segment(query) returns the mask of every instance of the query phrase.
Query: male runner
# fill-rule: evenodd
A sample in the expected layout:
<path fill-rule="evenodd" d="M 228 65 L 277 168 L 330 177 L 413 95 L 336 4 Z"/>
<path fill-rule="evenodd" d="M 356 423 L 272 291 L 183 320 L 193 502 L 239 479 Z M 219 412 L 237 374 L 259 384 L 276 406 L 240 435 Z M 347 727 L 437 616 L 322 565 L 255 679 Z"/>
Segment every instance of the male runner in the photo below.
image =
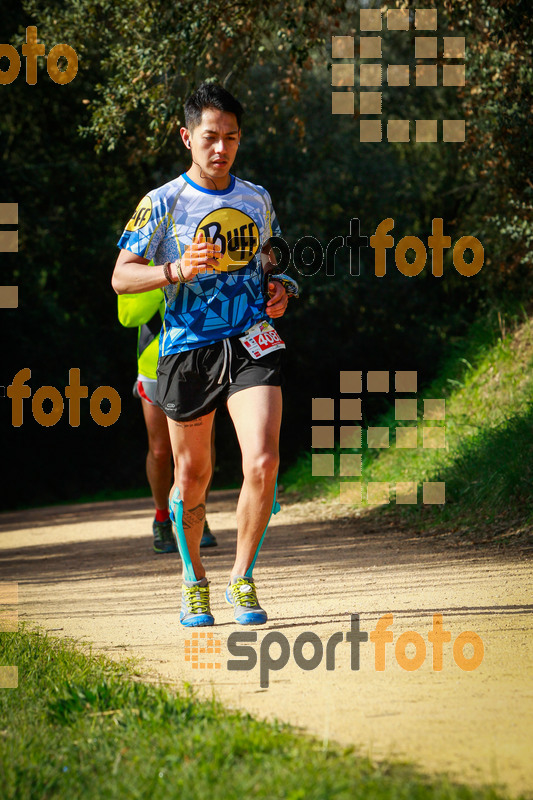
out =
<path fill-rule="evenodd" d="M 278 445 L 282 406 L 280 382 L 280 349 L 285 347 L 266 319 L 283 315 L 289 298 L 284 285 L 272 278 L 268 279 L 269 300 L 264 304 L 264 277 L 276 264 L 268 240 L 280 232 L 267 190 L 229 174 L 240 142 L 242 105 L 223 88 L 213 84 L 202 84 L 185 104 L 185 125 L 180 132 L 185 146 L 191 151 L 192 163 L 187 172 L 142 199 L 119 242 L 121 249 L 111 281 L 116 293 L 143 292 L 164 286 L 167 303 L 161 340 L 156 399 L 167 415 L 175 467 L 175 480 L 169 505 L 184 569 L 180 621 L 187 626 L 213 625 L 207 582 L 199 548 L 205 514 L 205 494 L 211 472 L 210 447 L 213 420 L 217 407 L 226 404 L 234 424 L 241 449 L 244 479 L 237 507 L 237 551 L 225 597 L 234 607 L 235 619 L 242 624 L 266 623 L 267 615 L 258 603 L 252 570 L 276 500 L 275 493 L 279 458 Z M 156 266 L 147 266 L 152 257 Z"/>
<path fill-rule="evenodd" d="M 166 417 L 155 401 L 159 339 L 165 307 L 165 298 L 162 288 L 138 294 L 118 295 L 118 319 L 126 327 L 138 327 L 137 352 L 138 372 L 133 391 L 135 397 L 140 399 L 148 438 L 148 452 L 146 458 L 146 472 L 155 508 L 155 517 L 152 524 L 153 540 L 153 549 L 156 554 L 175 553 L 177 548 L 168 509 L 169 490 L 172 484 L 172 470 L 171 465 L 172 453 Z M 217 540 L 210 530 L 206 518 L 200 548 L 216 546 Z M 215 459 L 214 436 L 212 446 L 212 466 Z"/>

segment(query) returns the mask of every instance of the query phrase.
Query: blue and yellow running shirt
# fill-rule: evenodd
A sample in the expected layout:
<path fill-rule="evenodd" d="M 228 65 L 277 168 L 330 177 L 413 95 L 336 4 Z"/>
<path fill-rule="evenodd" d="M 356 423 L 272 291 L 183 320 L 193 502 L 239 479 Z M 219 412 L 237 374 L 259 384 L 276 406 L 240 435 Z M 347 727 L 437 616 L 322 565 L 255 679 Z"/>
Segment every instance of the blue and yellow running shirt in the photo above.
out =
<path fill-rule="evenodd" d="M 151 192 L 138 204 L 117 245 L 159 265 L 180 258 L 199 232 L 221 246 L 222 256 L 216 271 L 196 275 L 189 283 L 165 286 L 166 308 L 160 343 L 160 356 L 191 350 L 241 333 L 265 317 L 265 302 L 263 294 L 263 271 L 260 252 L 270 237 L 282 235 L 269 196 L 265 188 L 232 176 L 229 186 L 223 190 L 205 190 L 184 174 Z"/>

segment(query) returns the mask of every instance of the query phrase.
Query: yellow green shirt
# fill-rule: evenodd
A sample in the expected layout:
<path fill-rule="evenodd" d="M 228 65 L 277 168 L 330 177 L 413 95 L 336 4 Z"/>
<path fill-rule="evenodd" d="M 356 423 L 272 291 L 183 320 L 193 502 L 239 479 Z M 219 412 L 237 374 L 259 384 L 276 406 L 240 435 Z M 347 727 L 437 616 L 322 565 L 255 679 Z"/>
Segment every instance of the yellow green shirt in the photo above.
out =
<path fill-rule="evenodd" d="M 118 316 L 120 323 L 126 327 L 138 327 L 137 353 L 138 369 L 138 374 L 151 379 L 157 379 L 156 371 L 159 352 L 159 336 L 165 309 L 165 298 L 162 288 L 136 294 L 123 294 L 118 296 Z"/>

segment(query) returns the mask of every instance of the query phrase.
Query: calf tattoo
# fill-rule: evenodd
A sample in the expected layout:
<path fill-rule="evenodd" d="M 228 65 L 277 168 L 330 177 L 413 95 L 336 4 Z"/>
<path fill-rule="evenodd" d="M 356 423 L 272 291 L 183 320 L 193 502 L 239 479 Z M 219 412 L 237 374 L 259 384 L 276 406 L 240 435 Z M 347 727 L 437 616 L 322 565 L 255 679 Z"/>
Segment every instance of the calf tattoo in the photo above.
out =
<path fill-rule="evenodd" d="M 205 518 L 205 504 L 200 504 L 195 507 L 188 510 L 184 510 L 183 515 L 182 522 L 184 529 L 189 529 L 194 526 L 202 522 Z"/>

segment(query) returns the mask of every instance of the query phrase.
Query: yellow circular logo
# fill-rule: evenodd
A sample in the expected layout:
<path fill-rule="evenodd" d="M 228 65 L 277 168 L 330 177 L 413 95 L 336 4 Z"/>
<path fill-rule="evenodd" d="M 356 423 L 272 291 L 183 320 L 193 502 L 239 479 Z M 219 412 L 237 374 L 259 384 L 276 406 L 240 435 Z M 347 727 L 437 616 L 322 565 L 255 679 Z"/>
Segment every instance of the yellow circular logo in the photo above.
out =
<path fill-rule="evenodd" d="M 142 228 L 150 219 L 152 211 L 152 202 L 150 196 L 145 196 L 140 202 L 131 218 L 126 226 L 126 230 L 132 232 Z"/>
<path fill-rule="evenodd" d="M 201 230 L 206 239 L 220 245 L 222 257 L 219 261 L 217 271 L 234 271 L 247 265 L 257 252 L 259 245 L 259 230 L 254 220 L 242 211 L 228 207 L 223 207 L 208 214 L 198 225 L 195 234 L 195 238 Z"/>

